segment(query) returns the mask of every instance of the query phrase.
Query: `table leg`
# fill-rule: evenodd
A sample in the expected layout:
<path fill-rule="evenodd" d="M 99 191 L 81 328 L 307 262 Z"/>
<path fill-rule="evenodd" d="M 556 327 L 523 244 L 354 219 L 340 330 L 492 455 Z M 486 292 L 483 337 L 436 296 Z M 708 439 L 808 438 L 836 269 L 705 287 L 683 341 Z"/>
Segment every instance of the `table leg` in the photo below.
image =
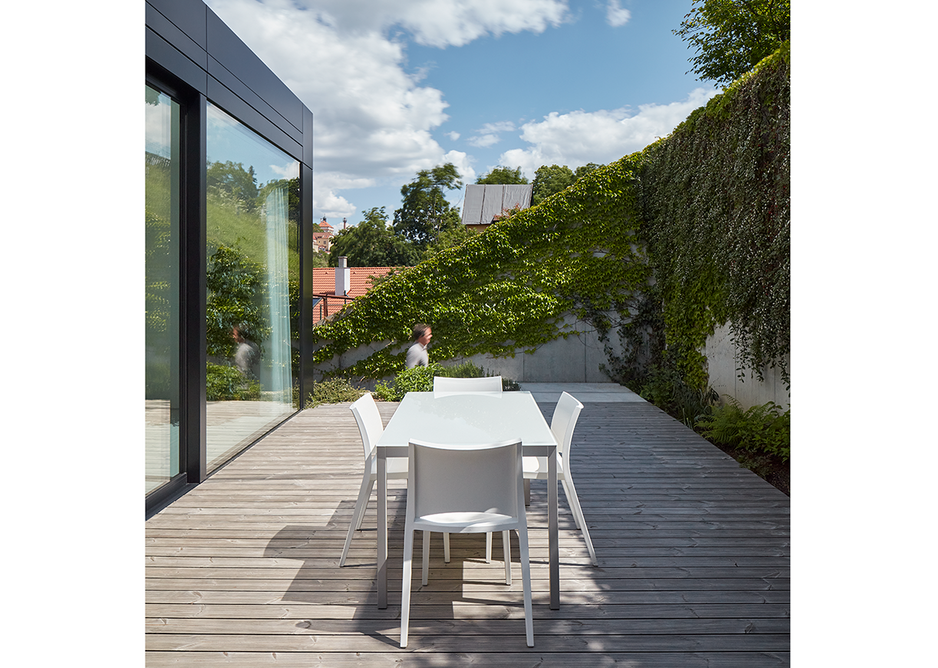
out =
<path fill-rule="evenodd" d="M 379 609 L 386 609 L 388 605 L 387 594 L 388 587 L 387 582 L 388 540 L 387 505 L 387 462 L 386 453 L 378 447 L 376 471 L 377 475 L 377 508 L 378 512 L 377 525 L 377 597 Z"/>
<path fill-rule="evenodd" d="M 556 450 L 548 459 L 548 519 L 549 541 L 549 569 L 550 591 L 550 609 L 557 610 L 560 606 L 559 546 L 558 511 L 558 502 L 557 459 Z"/>

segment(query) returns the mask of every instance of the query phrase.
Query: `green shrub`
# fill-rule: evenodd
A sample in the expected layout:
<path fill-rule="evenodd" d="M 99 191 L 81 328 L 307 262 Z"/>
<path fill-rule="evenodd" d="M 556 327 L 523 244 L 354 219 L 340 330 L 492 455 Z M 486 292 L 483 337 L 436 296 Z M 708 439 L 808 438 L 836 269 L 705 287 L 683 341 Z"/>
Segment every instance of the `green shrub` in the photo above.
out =
<path fill-rule="evenodd" d="M 784 462 L 790 458 L 790 410 L 782 411 L 780 406 L 771 402 L 743 411 L 735 400 L 731 399 L 723 405 L 714 407 L 711 415 L 699 421 L 698 426 L 702 435 L 715 443 L 738 448 L 753 452 L 761 452 L 779 456 Z"/>
<path fill-rule="evenodd" d="M 344 378 L 334 378 L 315 383 L 313 390 L 310 394 L 308 402 L 309 407 L 314 407 L 320 404 L 328 404 L 349 402 L 353 402 L 365 394 L 366 390 L 354 387 L 348 379 Z"/>
<path fill-rule="evenodd" d="M 380 381 L 376 384 L 375 395 L 379 400 L 388 401 L 401 401 L 407 392 L 433 392 L 433 380 L 434 376 L 467 378 L 486 377 L 492 375 L 468 361 L 452 366 L 444 366 L 436 361 L 425 367 L 419 366 L 399 372 L 389 384 Z M 515 391 L 519 389 L 518 382 L 503 377 L 502 382 L 504 391 Z"/>
<path fill-rule="evenodd" d="M 400 371 L 389 384 L 379 381 L 376 385 L 375 393 L 379 399 L 386 401 L 401 401 L 407 392 L 428 392 L 433 390 L 433 376 L 444 376 L 445 368 L 439 363 L 432 363 L 427 366 L 419 366 Z"/>
<path fill-rule="evenodd" d="M 719 396 L 711 387 L 693 387 L 686 382 L 678 370 L 667 367 L 653 367 L 641 386 L 639 394 L 642 398 L 660 408 L 676 419 L 692 429 L 702 420 L 710 416 Z"/>
<path fill-rule="evenodd" d="M 255 380 L 246 379 L 239 369 L 233 366 L 208 363 L 206 367 L 206 400 L 210 401 L 233 400 L 260 400 L 260 383 Z"/>

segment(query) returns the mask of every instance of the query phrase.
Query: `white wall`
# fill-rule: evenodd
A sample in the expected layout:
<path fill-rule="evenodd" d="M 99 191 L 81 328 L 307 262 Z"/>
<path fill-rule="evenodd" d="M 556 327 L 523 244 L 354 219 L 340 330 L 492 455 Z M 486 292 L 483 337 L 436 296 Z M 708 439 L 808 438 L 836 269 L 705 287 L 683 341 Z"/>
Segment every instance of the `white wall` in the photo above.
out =
<path fill-rule="evenodd" d="M 711 386 L 720 394 L 732 396 L 744 409 L 772 401 L 786 409 L 790 406 L 790 393 L 786 388 L 779 369 L 763 368 L 764 381 L 759 381 L 753 372 L 745 371 L 742 379 L 737 377 L 736 364 L 737 348 L 732 340 L 729 325 L 717 329 L 707 341 L 705 349 Z"/>

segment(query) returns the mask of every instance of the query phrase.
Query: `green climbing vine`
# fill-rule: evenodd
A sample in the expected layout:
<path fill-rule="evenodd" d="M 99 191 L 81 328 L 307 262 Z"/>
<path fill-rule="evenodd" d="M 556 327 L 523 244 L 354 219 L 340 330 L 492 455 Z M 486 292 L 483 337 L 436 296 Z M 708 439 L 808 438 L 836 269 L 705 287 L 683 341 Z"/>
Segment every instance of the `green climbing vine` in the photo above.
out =
<path fill-rule="evenodd" d="M 761 379 L 763 367 L 780 367 L 784 379 L 789 382 L 786 358 L 789 352 L 790 304 L 790 71 L 788 44 L 704 107 L 697 110 L 666 139 L 645 148 L 639 182 L 642 205 L 642 237 L 647 242 L 662 303 L 666 346 L 683 375 L 695 386 L 706 380 L 701 350 L 716 325 L 728 324 L 742 354 L 737 366 L 753 370 Z"/>
<path fill-rule="evenodd" d="M 788 44 L 691 116 L 668 137 L 618 161 L 591 171 L 565 190 L 490 226 L 484 233 L 392 276 L 314 330 L 314 361 L 324 374 L 383 379 L 403 369 L 409 332 L 414 322 L 429 322 L 435 331 L 430 359 L 438 361 L 482 353 L 508 357 L 571 333 L 570 314 L 593 325 L 607 345 L 614 333 L 624 342 L 624 352 L 618 358 L 608 345 L 610 375 L 634 380 L 638 366 L 672 368 L 693 388 L 707 383 L 702 347 L 716 326 L 728 322 L 743 354 L 739 364 L 759 372 L 765 366 L 780 366 L 787 382 L 789 341 L 789 253 L 790 77 Z"/>

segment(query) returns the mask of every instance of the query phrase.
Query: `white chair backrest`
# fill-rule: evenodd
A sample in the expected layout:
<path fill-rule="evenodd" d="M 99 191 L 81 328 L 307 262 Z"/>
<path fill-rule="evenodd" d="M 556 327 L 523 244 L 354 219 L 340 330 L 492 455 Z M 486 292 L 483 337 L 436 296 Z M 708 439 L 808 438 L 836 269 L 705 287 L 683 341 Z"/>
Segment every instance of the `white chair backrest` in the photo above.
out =
<path fill-rule="evenodd" d="M 361 435 L 364 452 L 364 456 L 366 460 L 370 457 L 373 450 L 384 429 L 380 414 L 371 394 L 367 393 L 352 404 L 350 408 L 356 419 Z"/>
<path fill-rule="evenodd" d="M 409 464 L 408 495 L 413 494 L 413 517 L 420 517 L 432 514 L 451 512 L 468 513 L 496 513 L 519 519 L 523 507 L 522 448 L 520 440 L 478 446 L 469 449 L 412 441 L 409 445 Z"/>
<path fill-rule="evenodd" d="M 434 393 L 439 396 L 449 394 L 477 393 L 478 392 L 502 392 L 502 380 L 501 376 L 493 376 L 489 377 L 465 378 L 439 377 L 434 377 Z"/>
<path fill-rule="evenodd" d="M 565 455 L 569 448 L 572 441 L 572 437 L 578 417 L 584 405 L 567 392 L 563 392 L 555 408 L 552 418 L 550 428 L 558 444 L 558 450 L 561 455 Z"/>

